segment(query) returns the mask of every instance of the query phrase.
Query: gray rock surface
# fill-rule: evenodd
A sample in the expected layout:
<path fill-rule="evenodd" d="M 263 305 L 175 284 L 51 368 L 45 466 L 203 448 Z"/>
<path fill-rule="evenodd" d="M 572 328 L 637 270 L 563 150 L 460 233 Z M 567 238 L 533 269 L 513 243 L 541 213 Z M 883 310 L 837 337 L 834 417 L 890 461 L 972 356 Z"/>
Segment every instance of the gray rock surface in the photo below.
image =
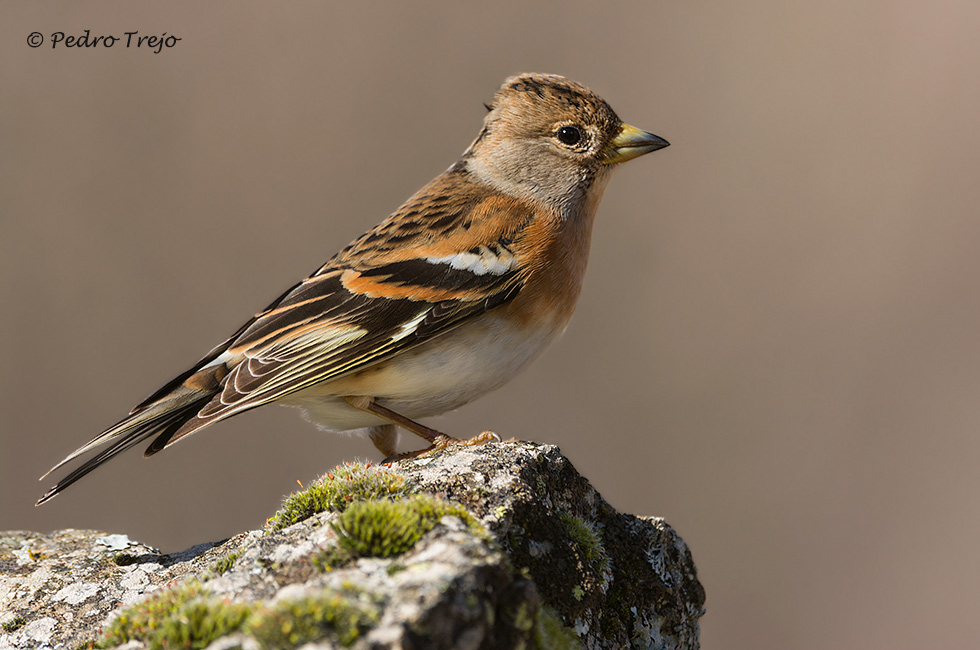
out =
<path fill-rule="evenodd" d="M 100 631 L 136 620 L 166 594 L 183 594 L 192 605 L 151 624 L 211 630 L 205 641 L 168 647 L 249 648 L 276 647 L 384 649 L 395 648 L 697 648 L 704 596 L 691 555 L 682 539 L 661 519 L 620 514 L 610 506 L 553 446 L 509 442 L 457 449 L 369 471 L 401 474 L 408 492 L 429 494 L 466 508 L 473 518 L 445 515 L 407 551 L 387 558 L 345 554 L 337 546 L 347 534 L 336 512 L 323 512 L 278 531 L 256 530 L 166 556 L 123 535 L 69 529 L 46 535 L 19 531 L 0 532 L 0 648 L 75 648 L 93 641 L 111 643 Z M 151 636 L 135 634 L 122 648 L 155 647 Z M 214 633 L 215 620 L 237 615 L 227 632 Z M 314 632 L 298 631 L 312 620 Z"/>

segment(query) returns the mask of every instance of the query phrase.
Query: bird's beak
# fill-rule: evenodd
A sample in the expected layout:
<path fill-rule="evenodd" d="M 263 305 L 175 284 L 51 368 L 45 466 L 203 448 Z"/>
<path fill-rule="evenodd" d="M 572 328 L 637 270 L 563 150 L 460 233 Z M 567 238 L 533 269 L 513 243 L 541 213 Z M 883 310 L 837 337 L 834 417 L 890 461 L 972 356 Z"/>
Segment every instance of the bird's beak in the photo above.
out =
<path fill-rule="evenodd" d="M 624 123 L 619 132 L 610 142 L 606 150 L 603 162 L 610 165 L 624 162 L 653 151 L 669 146 L 669 142 L 653 134 Z"/>

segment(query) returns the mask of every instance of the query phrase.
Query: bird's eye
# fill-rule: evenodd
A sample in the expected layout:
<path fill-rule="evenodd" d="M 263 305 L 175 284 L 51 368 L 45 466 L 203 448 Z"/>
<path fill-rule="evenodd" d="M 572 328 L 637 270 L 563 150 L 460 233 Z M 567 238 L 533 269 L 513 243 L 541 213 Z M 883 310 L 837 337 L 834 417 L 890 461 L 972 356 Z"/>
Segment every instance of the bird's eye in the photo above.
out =
<path fill-rule="evenodd" d="M 556 131 L 556 136 L 561 143 L 569 146 L 573 146 L 580 143 L 582 139 L 582 132 L 577 126 L 563 126 Z"/>

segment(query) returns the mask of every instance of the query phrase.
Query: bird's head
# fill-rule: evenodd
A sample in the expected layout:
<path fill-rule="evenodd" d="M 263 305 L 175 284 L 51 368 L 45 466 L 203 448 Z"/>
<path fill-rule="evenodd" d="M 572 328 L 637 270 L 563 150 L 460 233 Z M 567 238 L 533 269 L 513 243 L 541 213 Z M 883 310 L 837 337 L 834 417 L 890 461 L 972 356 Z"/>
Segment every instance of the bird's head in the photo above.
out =
<path fill-rule="evenodd" d="M 511 195 L 546 201 L 559 207 L 572 204 L 585 193 L 601 185 L 613 165 L 667 146 L 667 141 L 655 135 L 624 123 L 604 100 L 585 86 L 557 75 L 525 73 L 506 79 L 490 104 L 481 133 L 464 155 L 465 167 L 485 182 Z"/>

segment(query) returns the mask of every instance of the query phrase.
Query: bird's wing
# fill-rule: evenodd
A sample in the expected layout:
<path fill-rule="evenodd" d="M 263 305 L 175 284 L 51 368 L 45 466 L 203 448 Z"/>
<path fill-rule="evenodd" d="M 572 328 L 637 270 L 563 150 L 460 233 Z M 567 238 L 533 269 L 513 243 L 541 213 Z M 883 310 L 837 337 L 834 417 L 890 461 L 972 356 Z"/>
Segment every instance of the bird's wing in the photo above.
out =
<path fill-rule="evenodd" d="M 508 269 L 492 276 L 478 276 L 470 271 L 421 259 L 394 263 L 362 271 L 340 269 L 312 278 L 275 309 L 257 319 L 226 351 L 231 359 L 240 359 L 222 382 L 221 393 L 201 410 L 197 417 L 204 419 L 222 418 L 317 384 L 364 368 L 447 331 L 471 317 L 510 300 L 520 291 L 523 276 L 518 269 Z M 389 290 L 396 295 L 416 290 L 418 298 L 388 297 L 380 293 Z M 400 281 L 411 277 L 411 286 Z"/>
<path fill-rule="evenodd" d="M 252 321 L 211 364 L 227 358 L 230 372 L 221 379 L 221 390 L 198 414 L 201 425 L 277 399 L 311 386 L 365 368 L 448 331 L 466 320 L 515 298 L 533 268 L 523 256 L 519 240 L 534 215 L 518 201 L 494 195 L 481 197 L 457 191 L 450 194 L 428 192 L 407 203 L 400 211 L 355 242 Z M 199 427 L 190 422 L 173 440 Z"/>
<path fill-rule="evenodd" d="M 305 280 L 290 289 L 192 367 L 166 384 L 133 409 L 130 415 L 71 454 L 48 473 L 92 449 L 124 435 L 126 441 L 157 436 L 146 452 L 147 456 L 206 425 L 305 388 L 362 369 L 444 333 L 475 316 L 515 298 L 534 266 L 528 247 L 520 242 L 526 227 L 534 218 L 531 210 L 516 200 L 472 190 L 462 192 L 458 183 L 443 188 L 439 178 L 376 228 L 364 234 Z M 172 418 L 177 410 L 183 415 L 178 421 Z"/>

